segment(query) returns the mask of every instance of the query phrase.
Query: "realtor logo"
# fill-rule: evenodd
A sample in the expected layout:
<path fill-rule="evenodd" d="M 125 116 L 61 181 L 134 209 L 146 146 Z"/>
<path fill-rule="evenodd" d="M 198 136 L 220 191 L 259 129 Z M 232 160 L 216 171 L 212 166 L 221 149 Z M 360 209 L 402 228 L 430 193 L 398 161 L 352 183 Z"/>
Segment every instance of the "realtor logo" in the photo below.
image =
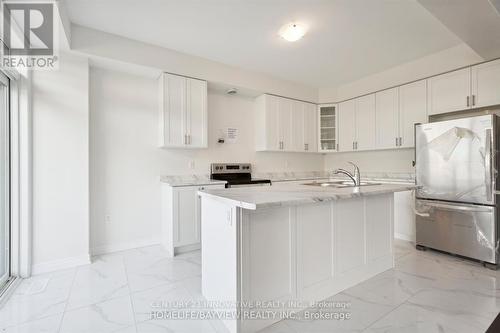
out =
<path fill-rule="evenodd" d="M 54 34 L 53 7 L 53 3 L 22 3 L 8 2 L 3 4 L 3 31 L 4 53 L 13 56 L 17 55 L 30 56 L 50 56 L 54 54 Z M 16 36 L 16 29 L 21 33 Z M 24 35 L 24 39 L 18 37 Z"/>

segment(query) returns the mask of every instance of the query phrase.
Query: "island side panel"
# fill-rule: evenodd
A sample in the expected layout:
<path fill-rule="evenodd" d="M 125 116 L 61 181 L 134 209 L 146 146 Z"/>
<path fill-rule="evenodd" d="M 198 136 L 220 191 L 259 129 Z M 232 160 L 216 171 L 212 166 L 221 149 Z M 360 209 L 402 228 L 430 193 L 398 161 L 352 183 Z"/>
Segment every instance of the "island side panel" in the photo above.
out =
<path fill-rule="evenodd" d="M 322 299 L 325 294 L 333 294 L 337 291 L 332 288 L 335 276 L 336 260 L 335 243 L 334 239 L 336 232 L 336 216 L 337 202 L 327 202 L 323 203 L 297 206 L 297 298 L 303 301 L 311 301 Z"/>
<path fill-rule="evenodd" d="M 323 300 L 393 267 L 393 193 L 295 206 L 258 209 L 254 211 L 243 210 L 241 233 L 241 293 L 243 301 L 299 301 L 303 304 Z M 280 320 L 274 320 L 243 320 L 241 324 L 242 332 L 253 332 Z"/>
<path fill-rule="evenodd" d="M 239 282 L 239 275 L 238 271 L 240 266 L 238 261 L 239 253 L 239 246 L 238 242 L 239 230 L 239 217 L 240 209 L 213 198 L 207 197 L 201 197 L 202 261 L 202 294 L 208 301 L 227 302 L 235 306 L 218 309 L 214 308 L 211 310 L 225 312 L 238 311 L 239 291 L 238 280 Z M 222 321 L 230 333 L 235 333 L 239 332 L 239 321 L 234 319 L 229 318 Z"/>
<path fill-rule="evenodd" d="M 241 230 L 241 237 L 242 301 L 247 302 L 253 306 L 258 302 L 282 301 L 286 302 L 296 298 L 296 225 L 295 221 L 296 215 L 296 207 L 292 206 L 260 209 L 254 211 L 243 210 Z M 253 319 L 241 321 L 242 332 L 255 332 L 280 320 L 278 319 Z M 270 307 L 266 310 L 281 312 L 281 308 Z M 252 312 L 253 308 L 242 308 L 242 311 Z"/>

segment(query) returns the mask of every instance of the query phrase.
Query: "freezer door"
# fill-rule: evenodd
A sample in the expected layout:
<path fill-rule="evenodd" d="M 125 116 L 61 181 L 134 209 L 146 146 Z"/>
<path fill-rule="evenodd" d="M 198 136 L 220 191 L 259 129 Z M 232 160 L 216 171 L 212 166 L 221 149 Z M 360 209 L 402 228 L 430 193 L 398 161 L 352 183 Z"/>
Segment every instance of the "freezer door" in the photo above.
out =
<path fill-rule="evenodd" d="M 493 158 L 496 146 L 495 129 L 497 125 L 496 116 L 490 115 L 481 116 L 417 125 L 415 130 L 416 150 L 416 182 L 420 187 L 417 191 L 417 197 L 421 198 L 480 204 L 495 204 L 495 162 Z"/>
<path fill-rule="evenodd" d="M 474 205 L 452 204 L 445 202 L 436 201 L 416 200 L 416 207 L 417 212 L 416 221 L 416 244 L 460 255 L 494 264 L 498 262 L 497 253 L 497 224 L 496 220 L 497 216 L 495 207 Z"/>

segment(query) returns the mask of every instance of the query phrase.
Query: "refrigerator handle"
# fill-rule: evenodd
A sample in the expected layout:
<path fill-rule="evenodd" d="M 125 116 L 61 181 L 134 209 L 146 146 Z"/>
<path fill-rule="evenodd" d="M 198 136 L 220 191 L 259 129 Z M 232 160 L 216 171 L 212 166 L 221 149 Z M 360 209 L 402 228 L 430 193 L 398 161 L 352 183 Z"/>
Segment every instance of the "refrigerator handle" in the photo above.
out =
<path fill-rule="evenodd" d="M 484 165 L 485 173 L 486 197 L 487 201 L 492 201 L 492 179 L 491 175 L 492 171 L 491 169 L 492 163 L 492 158 L 491 160 L 492 155 L 491 150 L 492 146 L 491 141 L 492 143 L 492 129 L 486 129 L 485 132 L 485 161 Z"/>

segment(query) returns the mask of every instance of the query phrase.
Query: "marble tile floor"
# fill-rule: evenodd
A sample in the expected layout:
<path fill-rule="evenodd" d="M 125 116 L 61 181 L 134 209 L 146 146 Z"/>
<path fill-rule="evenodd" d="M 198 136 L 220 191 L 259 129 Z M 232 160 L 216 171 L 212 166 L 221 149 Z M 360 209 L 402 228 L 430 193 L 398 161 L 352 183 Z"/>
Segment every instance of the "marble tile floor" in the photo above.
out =
<path fill-rule="evenodd" d="M 196 252 L 181 255 L 173 259 L 167 258 L 159 245 L 95 257 L 92 264 L 72 269 L 37 276 L 24 280 L 0 310 L 0 332 L 62 332 L 66 333 L 93 332 L 140 332 L 225 332 L 220 322 L 196 320 L 152 320 L 149 313 L 156 302 L 196 300 L 201 298 L 200 253 Z M 342 332 L 441 332 L 484 332 L 500 310 L 500 272 L 494 272 L 474 263 L 431 251 L 419 252 L 408 242 L 396 241 L 396 267 L 328 299 L 349 304 L 348 310 L 353 318 L 346 320 L 286 320 L 264 329 L 261 333 Z"/>

